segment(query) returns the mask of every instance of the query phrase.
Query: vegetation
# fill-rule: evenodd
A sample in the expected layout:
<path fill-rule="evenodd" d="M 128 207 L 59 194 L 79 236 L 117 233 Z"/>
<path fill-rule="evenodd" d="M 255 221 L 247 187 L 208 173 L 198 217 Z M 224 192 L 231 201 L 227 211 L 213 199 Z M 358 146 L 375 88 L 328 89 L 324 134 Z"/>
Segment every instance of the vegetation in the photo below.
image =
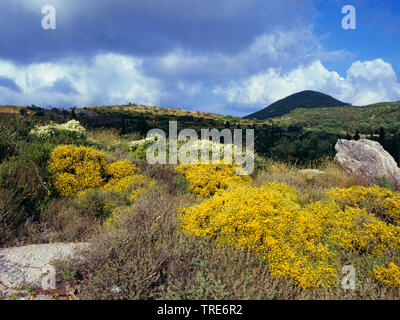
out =
<path fill-rule="evenodd" d="M 57 262 L 58 289 L 72 288 L 77 298 L 88 299 L 399 299 L 400 257 L 400 192 L 389 189 L 383 180 L 380 186 L 366 185 L 343 170 L 332 160 L 333 146 L 340 137 L 346 137 L 342 132 L 318 130 L 295 123 L 285 123 L 283 118 L 265 122 L 255 122 L 214 115 L 155 109 L 130 105 L 118 107 L 95 107 L 73 110 L 78 122 L 72 122 L 72 110 L 46 110 L 35 107 L 0 107 L 0 246 L 63 241 L 89 241 L 92 245 L 81 253 L 84 259 L 67 259 Z M 256 128 L 256 147 L 255 170 L 251 176 L 236 175 L 237 164 L 148 165 L 143 156 L 153 141 L 146 140 L 141 130 L 168 120 L 167 111 L 176 119 L 191 116 L 181 126 L 197 123 L 196 129 L 214 124 L 219 128 Z M 341 267 L 350 264 L 356 268 L 357 277 L 356 291 L 341 289 Z M 394 137 L 387 129 L 379 133 L 385 143 Z M 136 117 L 135 111 L 144 115 L 141 124 L 127 120 Z M 307 168 L 321 169 L 323 173 L 317 174 L 299 170 Z M 101 116 L 106 120 L 103 127 L 99 126 Z M 124 122 L 116 121 L 123 114 Z"/>
<path fill-rule="evenodd" d="M 365 106 L 351 106 L 341 107 L 319 108 L 305 109 L 301 108 L 294 110 L 288 114 L 276 119 L 275 124 L 285 126 L 294 125 L 314 131 L 321 131 L 339 133 L 344 133 L 348 132 L 354 134 L 357 128 L 361 134 L 368 135 L 378 135 L 381 128 L 388 133 L 393 134 L 397 133 L 399 129 L 400 109 L 400 102 L 388 102 L 386 103 L 381 103 Z"/>

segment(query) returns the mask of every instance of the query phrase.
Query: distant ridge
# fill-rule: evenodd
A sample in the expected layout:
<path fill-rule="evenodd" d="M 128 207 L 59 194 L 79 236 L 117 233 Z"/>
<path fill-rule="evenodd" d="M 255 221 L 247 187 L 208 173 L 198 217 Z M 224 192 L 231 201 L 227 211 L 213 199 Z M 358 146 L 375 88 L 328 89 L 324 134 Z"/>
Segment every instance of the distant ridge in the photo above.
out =
<path fill-rule="evenodd" d="M 296 93 L 275 102 L 261 110 L 246 116 L 244 118 L 250 119 L 254 119 L 263 120 L 269 118 L 280 116 L 289 113 L 293 110 L 297 108 L 318 108 L 322 107 L 345 106 L 350 106 L 350 104 L 342 102 L 326 94 L 315 91 L 309 90 Z"/>

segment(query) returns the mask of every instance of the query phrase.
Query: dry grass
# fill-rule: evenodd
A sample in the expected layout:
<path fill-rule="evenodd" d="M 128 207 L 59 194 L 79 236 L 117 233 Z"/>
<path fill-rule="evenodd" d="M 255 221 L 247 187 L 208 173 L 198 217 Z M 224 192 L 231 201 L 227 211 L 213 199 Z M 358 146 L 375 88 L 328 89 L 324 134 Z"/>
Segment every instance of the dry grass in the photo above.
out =
<path fill-rule="evenodd" d="M 326 190 L 334 187 L 345 188 L 357 185 L 365 185 L 362 181 L 357 180 L 354 176 L 348 173 L 332 160 L 325 160 L 314 165 L 312 168 L 325 172 L 320 174 L 308 173 L 303 173 L 299 171 L 305 168 L 292 164 L 288 164 L 283 162 L 268 160 L 267 163 L 267 170 L 261 172 L 254 178 L 254 183 L 257 187 L 268 182 L 281 182 L 293 186 L 300 191 L 300 197 L 304 202 L 317 201 L 325 198 L 325 194 Z"/>
<path fill-rule="evenodd" d="M 114 142 L 119 140 L 120 138 L 118 130 L 114 129 L 101 129 L 99 130 L 92 130 L 87 133 L 87 138 L 96 140 L 104 142 Z"/>
<path fill-rule="evenodd" d="M 48 206 L 41 216 L 42 238 L 45 238 L 49 242 L 67 242 L 86 241 L 93 237 L 93 235 L 99 232 L 101 225 L 101 220 L 97 218 L 94 213 L 89 210 L 79 209 L 75 203 L 65 199 L 58 200 L 53 200 Z"/>

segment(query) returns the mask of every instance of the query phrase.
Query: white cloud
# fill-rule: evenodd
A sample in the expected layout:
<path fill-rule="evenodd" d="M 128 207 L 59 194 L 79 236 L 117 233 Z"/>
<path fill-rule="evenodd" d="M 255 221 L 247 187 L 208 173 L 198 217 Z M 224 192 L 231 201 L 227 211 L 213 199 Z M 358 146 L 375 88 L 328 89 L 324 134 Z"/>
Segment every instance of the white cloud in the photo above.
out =
<path fill-rule="evenodd" d="M 88 64 L 83 61 L 62 60 L 56 63 L 44 63 L 32 64 L 26 67 L 17 65 L 0 59 L 0 76 L 5 76 L 12 79 L 21 89 L 20 93 L 1 87 L 1 103 L 12 103 L 24 105 L 37 104 L 37 105 L 68 106 L 76 105 L 80 106 L 97 103 L 102 104 L 117 104 L 138 101 L 145 104 L 154 105 L 159 104 L 161 95 L 160 83 L 156 80 L 142 75 L 140 71 L 142 60 L 126 56 L 111 54 L 96 55 Z M 71 90 L 57 90 L 57 86 L 52 86 L 60 82 L 67 83 L 73 88 L 75 93 L 71 95 Z"/>
<path fill-rule="evenodd" d="M 157 77 L 167 78 L 170 77 L 187 79 L 200 78 L 212 78 L 222 82 L 228 79 L 248 77 L 262 70 L 269 68 L 277 68 L 284 72 L 291 70 L 301 64 L 306 64 L 319 59 L 325 61 L 340 60 L 351 57 L 350 53 L 344 50 L 332 51 L 327 51 L 320 43 L 320 39 L 313 34 L 311 25 L 303 28 L 283 30 L 284 29 L 276 29 L 271 32 L 261 34 L 254 38 L 253 43 L 234 54 L 223 54 L 218 52 L 201 54 L 197 54 L 181 48 L 173 50 L 167 54 L 159 57 L 145 59 L 143 67 L 146 73 Z"/>
<path fill-rule="evenodd" d="M 320 61 L 316 61 L 304 66 L 302 65 L 289 72 L 282 72 L 277 68 L 268 68 L 266 72 L 257 74 L 241 81 L 233 81 L 226 87 L 219 86 L 212 90 L 214 94 L 230 104 L 237 103 L 250 108 L 254 108 L 254 106 L 264 106 L 276 101 L 296 92 L 309 89 L 323 92 L 331 95 L 343 101 L 351 103 L 355 105 L 362 105 L 385 101 L 390 101 L 400 99 L 400 85 L 397 81 L 396 75 L 391 65 L 381 59 L 376 60 L 361 62 L 360 61 L 354 62 L 348 70 L 345 78 L 340 76 L 337 72 L 327 70 Z"/>
<path fill-rule="evenodd" d="M 44 63 L 35 63 L 24 66 L 0 59 L 0 76 L 15 82 L 21 90 L 13 90 L 13 85 L 0 86 L 0 104 L 7 104 L 53 106 L 82 106 L 94 104 L 120 104 L 131 102 L 150 105 L 171 106 L 202 110 L 208 110 L 218 113 L 244 114 L 296 92 L 309 89 L 323 92 L 343 101 L 358 105 L 400 99 L 400 86 L 392 66 L 381 59 L 352 63 L 344 78 L 336 72 L 328 70 L 323 63 L 329 60 L 341 60 L 350 58 L 351 54 L 343 50 L 327 51 L 320 43 L 320 39 L 313 34 L 311 26 L 294 30 L 277 30 L 257 36 L 250 45 L 233 54 L 214 53 L 196 54 L 184 49 L 174 49 L 162 56 L 138 58 L 132 56 L 109 53 L 96 55 L 88 61 L 81 59 L 66 59 Z"/>
<path fill-rule="evenodd" d="M 362 62 L 358 61 L 353 63 L 347 71 L 346 81 L 347 85 L 342 89 L 342 97 L 359 105 L 364 105 L 376 102 L 399 100 L 400 98 L 400 85 L 397 81 L 397 76 L 391 65 L 381 59 L 377 59 L 375 60 Z"/>

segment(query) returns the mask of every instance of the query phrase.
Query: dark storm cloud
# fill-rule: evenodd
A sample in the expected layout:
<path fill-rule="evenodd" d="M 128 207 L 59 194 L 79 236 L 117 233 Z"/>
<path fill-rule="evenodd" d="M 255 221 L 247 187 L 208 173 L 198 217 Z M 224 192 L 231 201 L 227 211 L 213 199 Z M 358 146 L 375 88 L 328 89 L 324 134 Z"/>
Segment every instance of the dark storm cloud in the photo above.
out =
<path fill-rule="evenodd" d="M 0 57 L 22 63 L 54 60 L 65 57 L 89 57 L 100 52 L 110 52 L 143 57 L 162 55 L 176 48 L 183 48 L 200 54 L 219 52 L 225 54 L 235 53 L 251 43 L 256 35 L 266 32 L 279 25 L 287 28 L 309 21 L 312 14 L 309 4 L 312 0 L 286 0 L 276 1 L 254 0 L 129 0 L 70 0 L 66 1 L 44 0 L 8 0 L 0 2 Z M 44 31 L 41 27 L 42 6 L 47 4 L 54 5 L 57 10 L 57 30 Z"/>

